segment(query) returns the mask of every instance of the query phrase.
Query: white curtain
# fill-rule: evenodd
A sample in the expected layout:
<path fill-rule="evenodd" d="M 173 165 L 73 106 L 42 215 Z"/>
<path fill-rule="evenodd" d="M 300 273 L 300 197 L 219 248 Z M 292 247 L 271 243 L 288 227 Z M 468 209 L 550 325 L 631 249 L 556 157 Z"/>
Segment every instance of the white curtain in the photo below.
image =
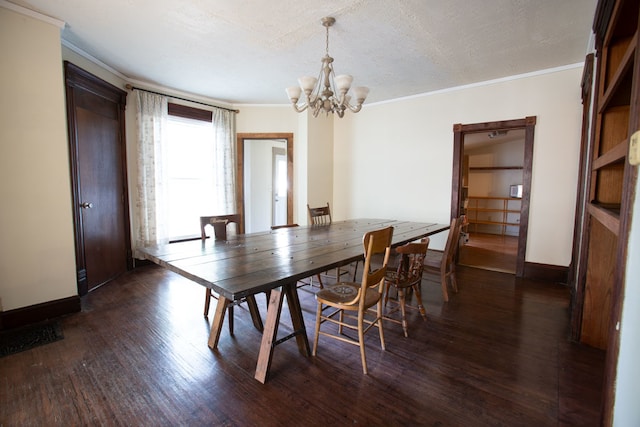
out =
<path fill-rule="evenodd" d="M 167 146 L 163 141 L 168 113 L 168 97 L 140 90 L 134 90 L 138 108 L 137 112 L 138 134 L 137 155 L 138 159 L 137 168 L 138 175 L 136 208 L 137 216 L 136 247 L 141 247 L 169 243 L 167 216 L 169 200 L 167 194 L 169 185 L 166 162 L 168 161 Z M 215 183 L 211 193 L 215 198 L 216 214 L 229 214 L 236 213 L 236 154 L 235 131 L 235 112 L 215 108 L 212 114 L 212 124 L 214 132 L 214 159 Z"/>
<path fill-rule="evenodd" d="M 167 157 L 164 152 L 165 148 L 162 142 L 163 130 L 166 125 L 168 110 L 168 97 L 134 89 L 137 101 L 137 114 L 138 134 L 137 155 L 138 159 L 137 166 L 138 177 L 137 188 L 137 197 L 138 229 L 136 233 L 136 247 L 140 247 L 168 243 L 165 209 L 168 202 L 166 195 L 167 186 L 166 169 L 164 165 Z"/>
<path fill-rule="evenodd" d="M 237 154 L 235 136 L 235 112 L 219 109 L 214 109 L 213 114 L 212 125 L 214 129 L 215 148 L 214 152 L 215 160 L 215 187 L 214 192 L 216 199 L 217 214 L 232 214 L 237 213 L 236 200 L 236 160 Z"/>

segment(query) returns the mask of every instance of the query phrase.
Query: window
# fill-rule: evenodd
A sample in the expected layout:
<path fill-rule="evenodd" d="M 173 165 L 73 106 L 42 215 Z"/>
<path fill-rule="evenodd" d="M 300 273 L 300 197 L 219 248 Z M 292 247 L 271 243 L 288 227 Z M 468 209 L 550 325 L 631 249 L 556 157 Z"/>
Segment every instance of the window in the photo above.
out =
<path fill-rule="evenodd" d="M 169 114 L 167 123 L 166 138 L 167 146 L 166 150 L 168 186 L 167 192 L 168 202 L 167 234 L 171 240 L 178 240 L 200 236 L 199 216 L 214 214 L 215 200 L 214 194 L 215 189 L 214 150 L 214 132 L 211 120 L 205 122 L 201 117 L 197 119 L 184 117 L 189 114 L 175 115 L 175 104 L 169 104 Z M 203 110 L 197 110 L 206 113 L 211 113 Z"/>

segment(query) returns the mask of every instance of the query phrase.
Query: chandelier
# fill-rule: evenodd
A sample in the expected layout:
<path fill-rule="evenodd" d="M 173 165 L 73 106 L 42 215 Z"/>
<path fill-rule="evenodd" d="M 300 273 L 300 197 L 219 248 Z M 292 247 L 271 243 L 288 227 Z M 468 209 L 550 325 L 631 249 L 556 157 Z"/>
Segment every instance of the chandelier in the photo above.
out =
<path fill-rule="evenodd" d="M 299 85 L 286 88 L 287 94 L 296 112 L 302 112 L 310 108 L 315 118 L 322 110 L 325 114 L 336 113 L 341 119 L 347 109 L 355 113 L 359 112 L 369 92 L 368 87 L 354 87 L 353 91 L 356 101 L 355 105 L 351 104 L 351 96 L 347 94 L 350 90 L 353 79 L 352 75 L 341 75 L 335 76 L 333 66 L 334 59 L 329 55 L 329 29 L 335 22 L 334 17 L 324 17 L 321 21 L 326 30 L 326 52 L 322 60 L 322 66 L 318 78 L 307 76 L 298 78 Z M 297 104 L 303 90 L 305 95 L 305 102 Z"/>

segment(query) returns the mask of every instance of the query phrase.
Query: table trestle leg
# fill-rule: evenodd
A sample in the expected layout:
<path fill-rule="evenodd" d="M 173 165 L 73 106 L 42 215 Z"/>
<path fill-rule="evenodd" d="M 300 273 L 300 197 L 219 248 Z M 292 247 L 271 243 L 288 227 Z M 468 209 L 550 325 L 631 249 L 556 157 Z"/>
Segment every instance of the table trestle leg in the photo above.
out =
<path fill-rule="evenodd" d="M 274 289 L 271 292 L 265 325 L 257 364 L 256 368 L 255 379 L 262 383 L 266 382 L 269 372 L 275 347 L 279 344 L 295 336 L 299 350 L 304 356 L 309 356 L 310 350 L 300 304 L 297 293 L 296 284 L 295 283 Z M 285 295 L 286 295 L 292 321 L 294 332 L 286 337 L 277 340 L 278 329 L 283 302 Z"/>
<path fill-rule="evenodd" d="M 228 305 L 229 305 L 230 301 L 221 294 L 218 298 L 210 333 L 208 342 L 208 346 L 212 349 L 216 349 L 220 335 Z"/>

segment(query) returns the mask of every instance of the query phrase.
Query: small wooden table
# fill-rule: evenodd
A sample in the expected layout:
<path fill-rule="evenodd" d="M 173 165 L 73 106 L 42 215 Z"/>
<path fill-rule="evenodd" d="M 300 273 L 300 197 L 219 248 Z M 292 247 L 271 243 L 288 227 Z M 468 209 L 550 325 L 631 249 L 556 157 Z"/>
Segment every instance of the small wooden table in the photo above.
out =
<path fill-rule="evenodd" d="M 176 243 L 142 249 L 145 258 L 215 291 L 219 296 L 208 342 L 209 348 L 216 349 L 222 327 L 227 305 L 232 302 L 261 292 L 270 291 L 270 297 L 255 376 L 263 384 L 267 379 L 275 346 L 295 336 L 300 353 L 306 356 L 311 355 L 296 285 L 297 281 L 334 268 L 362 260 L 363 256 L 362 238 L 366 232 L 390 226 L 394 226 L 393 247 L 449 229 L 449 224 L 423 223 L 377 219 L 359 219 L 334 222 L 330 225 L 286 228 L 265 232 L 232 236 L 226 241 L 211 239 Z M 278 340 L 277 335 L 281 309 L 286 294 L 294 330 L 292 334 Z"/>

